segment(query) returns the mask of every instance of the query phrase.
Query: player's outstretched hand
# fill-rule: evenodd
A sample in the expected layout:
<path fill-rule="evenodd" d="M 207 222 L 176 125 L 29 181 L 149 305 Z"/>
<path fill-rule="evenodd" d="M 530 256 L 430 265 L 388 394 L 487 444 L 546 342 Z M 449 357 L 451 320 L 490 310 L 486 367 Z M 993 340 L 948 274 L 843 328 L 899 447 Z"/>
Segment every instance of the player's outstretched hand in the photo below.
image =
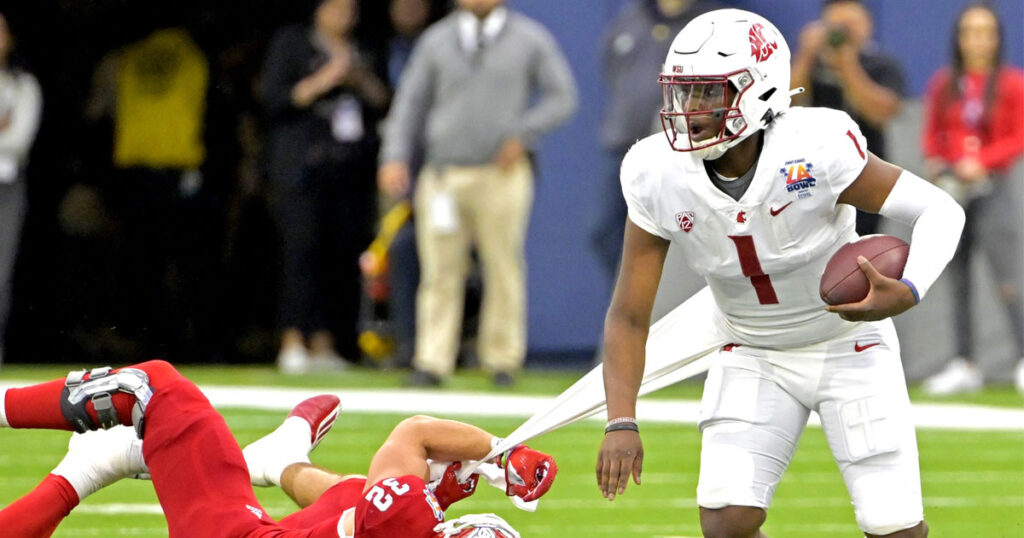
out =
<path fill-rule="evenodd" d="M 451 464 L 446 468 L 440 481 L 433 491 L 435 497 L 443 510 L 447 510 L 450 505 L 456 502 L 472 495 L 475 491 L 479 477 L 477 473 L 472 474 L 464 481 L 459 481 L 457 472 L 462 466 L 462 462 L 456 462 Z"/>
<path fill-rule="evenodd" d="M 640 486 L 643 457 L 643 451 L 642 442 L 638 432 L 624 430 L 606 433 L 599 452 L 596 470 L 597 481 L 603 496 L 610 500 L 614 500 L 615 496 L 625 492 L 630 474 L 632 474 L 635 483 Z"/>
<path fill-rule="evenodd" d="M 505 471 L 506 487 L 506 494 L 516 496 L 527 502 L 538 499 L 549 490 L 557 474 L 557 466 L 552 456 L 529 448 L 525 445 L 518 445 L 506 453 L 501 464 Z"/>
<path fill-rule="evenodd" d="M 844 319 L 850 321 L 876 321 L 897 315 L 916 305 L 914 294 L 908 285 L 896 279 L 886 277 L 877 271 L 865 257 L 859 256 L 858 261 L 861 270 L 866 276 L 870 284 L 870 289 L 867 296 L 861 302 L 825 306 L 827 311 L 837 313 Z"/>

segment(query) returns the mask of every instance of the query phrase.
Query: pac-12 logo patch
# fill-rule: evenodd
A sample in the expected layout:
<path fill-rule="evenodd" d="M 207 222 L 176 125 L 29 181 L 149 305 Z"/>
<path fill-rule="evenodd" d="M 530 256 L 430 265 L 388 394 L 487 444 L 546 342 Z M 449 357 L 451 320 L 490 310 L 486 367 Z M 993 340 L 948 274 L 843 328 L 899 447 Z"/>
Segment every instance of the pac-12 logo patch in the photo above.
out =
<path fill-rule="evenodd" d="M 682 231 L 689 233 L 693 228 L 695 221 L 694 213 L 690 211 L 677 212 L 675 216 L 677 224 Z"/>
<path fill-rule="evenodd" d="M 777 41 L 768 42 L 764 35 L 764 29 L 763 25 L 759 23 L 755 23 L 751 27 L 748 34 L 751 47 L 751 55 L 758 63 L 767 60 L 778 47 Z"/>
<path fill-rule="evenodd" d="M 780 174 L 786 177 L 786 188 L 787 192 L 798 192 L 798 198 L 805 198 L 811 196 L 811 192 L 809 189 L 813 188 L 816 184 L 817 179 L 812 175 L 814 165 L 804 159 L 796 159 L 785 163 L 784 167 L 780 169 Z"/>

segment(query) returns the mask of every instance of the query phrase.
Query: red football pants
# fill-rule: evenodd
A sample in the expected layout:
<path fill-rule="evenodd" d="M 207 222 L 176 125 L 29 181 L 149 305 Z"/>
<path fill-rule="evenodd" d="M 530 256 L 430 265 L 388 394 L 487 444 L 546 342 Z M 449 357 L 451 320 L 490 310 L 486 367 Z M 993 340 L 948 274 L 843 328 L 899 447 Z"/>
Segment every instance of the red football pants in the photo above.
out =
<path fill-rule="evenodd" d="M 150 361 L 130 367 L 147 372 L 154 393 L 146 409 L 143 452 L 157 495 L 165 514 L 170 538 L 338 538 L 337 526 L 340 513 L 303 529 L 288 529 L 274 522 L 256 500 L 242 452 L 223 419 L 196 386 L 165 361 Z M 60 399 L 64 384 L 62 379 L 38 385 L 6 391 L 5 408 L 9 423 L 16 428 L 72 429 L 60 412 Z M 135 400 L 133 395 L 118 392 L 113 399 L 121 424 L 131 425 L 131 410 Z M 86 409 L 96 418 L 90 403 Z"/>

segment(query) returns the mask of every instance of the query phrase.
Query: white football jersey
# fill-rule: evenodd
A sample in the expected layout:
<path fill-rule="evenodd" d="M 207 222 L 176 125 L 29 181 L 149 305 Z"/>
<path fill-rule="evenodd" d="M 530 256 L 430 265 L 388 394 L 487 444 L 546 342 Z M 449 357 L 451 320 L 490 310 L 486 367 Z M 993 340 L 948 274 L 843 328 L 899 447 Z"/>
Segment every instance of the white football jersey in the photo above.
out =
<path fill-rule="evenodd" d="M 836 202 L 839 196 L 860 174 L 867 161 L 867 145 L 858 127 L 846 113 L 832 109 L 793 107 L 776 118 L 765 130 L 764 143 L 750 186 L 738 202 L 713 185 L 701 160 L 691 154 L 673 151 L 661 132 L 635 143 L 622 162 L 621 181 L 630 220 L 645 231 L 678 244 L 691 268 L 706 279 L 722 314 L 717 314 L 723 330 L 737 342 L 760 347 L 793 347 L 824 341 L 854 326 L 826 310 L 819 294 L 819 281 L 828 260 L 839 247 L 856 238 L 854 207 Z"/>

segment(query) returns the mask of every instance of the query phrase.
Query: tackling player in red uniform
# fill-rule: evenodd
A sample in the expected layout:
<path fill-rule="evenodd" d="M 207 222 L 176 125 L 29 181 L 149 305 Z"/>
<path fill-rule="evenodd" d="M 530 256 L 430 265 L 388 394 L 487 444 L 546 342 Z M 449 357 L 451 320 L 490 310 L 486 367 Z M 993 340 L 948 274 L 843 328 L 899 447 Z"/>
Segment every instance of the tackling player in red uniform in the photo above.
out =
<path fill-rule="evenodd" d="M 299 405 L 276 432 L 247 448 L 249 464 L 224 422 L 195 385 L 164 361 L 152 361 L 117 370 L 105 369 L 71 373 L 67 379 L 7 390 L 0 397 L 0 427 L 76 430 L 80 432 L 131 424 L 144 442 L 99 439 L 101 447 L 117 447 L 118 453 L 99 465 L 75 449 L 36 489 L 0 512 L 0 529 L 23 538 L 49 537 L 64 516 L 87 495 L 120 478 L 148 471 L 166 517 L 171 538 L 355 538 L 472 536 L 477 529 L 499 532 L 506 537 L 518 536 L 502 519 L 489 515 L 468 516 L 445 523 L 444 509 L 475 491 L 476 476 L 460 484 L 455 478 L 455 463 L 438 483 L 429 487 L 429 461 L 459 461 L 485 458 L 497 438 L 472 425 L 427 417 L 411 417 L 398 425 L 372 460 L 368 477 L 341 476 L 310 466 L 306 455 L 323 437 L 337 413 L 337 399 L 330 396 L 313 398 Z M 520 445 L 507 453 L 499 464 L 506 470 L 507 493 L 530 501 L 548 491 L 558 470 L 551 457 Z M 254 496 L 250 480 L 278 483 L 305 508 L 278 523 L 269 518 Z M 280 440 L 294 437 L 296 427 L 304 434 L 300 450 Z M 274 448 L 281 448 L 285 454 L 271 457 Z"/>

